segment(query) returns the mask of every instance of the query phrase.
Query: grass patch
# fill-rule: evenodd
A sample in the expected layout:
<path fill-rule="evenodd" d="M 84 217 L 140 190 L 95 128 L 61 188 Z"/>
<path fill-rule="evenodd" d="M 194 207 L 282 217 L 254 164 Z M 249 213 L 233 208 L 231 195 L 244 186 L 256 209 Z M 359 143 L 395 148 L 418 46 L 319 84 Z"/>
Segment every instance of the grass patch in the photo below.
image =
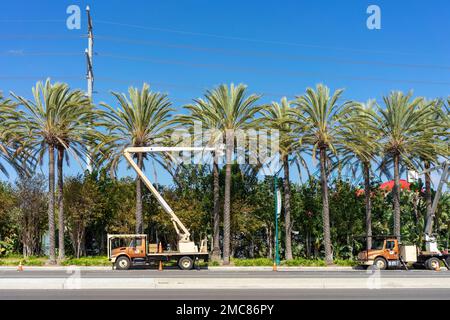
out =
<path fill-rule="evenodd" d="M 74 258 L 72 257 L 65 260 L 60 265 L 67 266 L 73 265 L 78 266 L 111 266 L 111 262 L 108 260 L 107 256 L 88 256 L 86 257 Z"/>
<path fill-rule="evenodd" d="M 30 257 L 24 258 L 20 255 L 8 255 L 10 256 L 0 258 L 0 266 L 18 266 L 21 261 L 23 266 L 45 266 L 48 262 L 48 257 L 44 256 L 38 257 Z M 60 265 L 65 266 L 75 265 L 78 266 L 110 266 L 111 264 L 106 256 L 91 256 L 89 257 L 74 258 L 70 257 L 60 263 Z"/>
<path fill-rule="evenodd" d="M 334 261 L 334 264 L 338 266 L 347 266 L 351 267 L 356 266 L 359 264 L 356 261 L 352 260 L 344 260 L 338 259 Z"/>
<path fill-rule="evenodd" d="M 237 266 L 272 266 L 273 264 L 273 260 L 266 258 L 257 258 L 255 259 L 233 259 L 231 260 L 234 265 Z"/>
<path fill-rule="evenodd" d="M 280 266 L 295 267 L 322 267 L 326 266 L 325 260 L 317 259 L 296 258 L 292 260 L 284 260 L 280 262 Z M 238 259 L 234 258 L 231 261 L 234 266 L 273 266 L 273 260 L 268 258 L 244 259 Z M 343 260 L 337 259 L 333 262 L 337 266 L 356 266 L 357 264 L 354 260 Z M 215 266 L 220 265 L 219 263 L 215 264 L 210 263 L 210 266 Z"/>
<path fill-rule="evenodd" d="M 295 258 L 297 259 L 289 260 L 285 260 L 281 261 L 281 265 L 290 267 L 297 266 L 315 267 L 322 266 L 326 266 L 325 262 L 322 260 L 311 259 L 299 258 Z"/>
<path fill-rule="evenodd" d="M 12 254 L 4 255 L 0 256 L 0 259 L 22 259 L 24 255 L 16 253 L 10 253 Z M 29 257 L 32 258 L 37 258 L 37 256 L 31 256 L 33 257 Z"/>
<path fill-rule="evenodd" d="M 220 266 L 220 262 L 219 261 L 215 261 L 216 260 L 212 261 L 209 261 L 208 266 L 214 266 L 212 267 L 216 266 Z"/>
<path fill-rule="evenodd" d="M 33 257 L 35 256 L 24 258 L 19 255 L 15 256 L 10 256 L 2 258 L 0 258 L 0 265 L 5 266 L 18 266 L 20 262 L 24 266 L 41 266 L 45 265 L 47 261 L 47 257 Z"/>

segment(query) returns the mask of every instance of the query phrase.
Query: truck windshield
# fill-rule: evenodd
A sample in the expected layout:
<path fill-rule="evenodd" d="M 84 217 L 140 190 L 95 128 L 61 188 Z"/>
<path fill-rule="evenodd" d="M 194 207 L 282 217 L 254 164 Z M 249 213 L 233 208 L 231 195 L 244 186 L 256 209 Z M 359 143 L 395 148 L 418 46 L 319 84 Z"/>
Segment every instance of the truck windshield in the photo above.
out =
<path fill-rule="evenodd" d="M 375 250 L 379 250 L 383 249 L 384 245 L 384 240 L 374 240 L 372 244 L 372 249 Z"/>
<path fill-rule="evenodd" d="M 111 240 L 111 249 L 115 249 L 121 247 L 132 247 L 133 245 L 133 238 L 116 238 Z"/>

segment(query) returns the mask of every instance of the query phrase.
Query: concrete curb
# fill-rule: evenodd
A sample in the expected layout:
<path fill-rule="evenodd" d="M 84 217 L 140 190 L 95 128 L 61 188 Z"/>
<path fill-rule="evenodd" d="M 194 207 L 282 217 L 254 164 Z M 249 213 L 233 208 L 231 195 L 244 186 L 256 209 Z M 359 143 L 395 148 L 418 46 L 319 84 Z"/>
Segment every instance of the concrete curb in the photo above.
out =
<path fill-rule="evenodd" d="M 356 270 L 351 267 L 300 267 L 302 266 L 296 267 L 280 267 L 280 266 L 276 268 L 279 271 L 351 271 Z M 251 267 L 241 266 L 219 266 L 215 267 L 209 267 L 208 270 L 213 271 L 273 271 L 273 267 L 269 267 L 263 266 L 257 267 L 249 266 Z"/>
<path fill-rule="evenodd" d="M 112 266 L 23 266 L 23 270 L 34 270 L 49 271 L 72 270 L 76 269 L 79 270 L 90 270 L 97 271 L 112 270 Z M 214 267 L 208 267 L 208 269 L 203 269 L 208 271 L 229 272 L 236 272 L 259 271 L 273 271 L 272 267 L 261 266 L 257 267 L 231 266 L 216 266 Z M 349 267 L 278 267 L 277 270 L 280 271 L 362 271 Z M 0 270 L 17 270 L 17 266 L 0 266 Z"/>
<path fill-rule="evenodd" d="M 79 270 L 96 270 L 101 271 L 108 270 L 112 270 L 112 267 L 102 266 L 77 266 L 73 265 L 75 266 L 22 266 L 24 271 L 29 270 L 54 271 L 59 271 L 64 270 L 68 271 L 76 269 Z M 0 271 L 4 270 L 5 271 L 17 270 L 17 266 L 0 266 Z"/>

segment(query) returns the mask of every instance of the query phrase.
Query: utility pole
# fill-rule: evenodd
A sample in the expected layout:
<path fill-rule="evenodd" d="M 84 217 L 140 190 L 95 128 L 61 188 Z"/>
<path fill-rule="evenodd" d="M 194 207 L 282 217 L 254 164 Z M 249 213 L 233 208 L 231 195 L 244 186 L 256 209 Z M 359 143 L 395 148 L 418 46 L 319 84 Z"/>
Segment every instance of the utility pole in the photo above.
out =
<path fill-rule="evenodd" d="M 88 33 L 88 47 L 85 51 L 87 63 L 87 73 L 86 77 L 87 79 L 87 94 L 92 103 L 93 95 L 93 87 L 94 83 L 93 68 L 93 39 L 94 41 L 93 31 L 92 18 L 91 20 L 90 9 L 88 5 L 86 8 L 87 15 Z M 92 168 L 91 159 L 89 155 L 87 157 L 87 170 L 92 173 Z"/>

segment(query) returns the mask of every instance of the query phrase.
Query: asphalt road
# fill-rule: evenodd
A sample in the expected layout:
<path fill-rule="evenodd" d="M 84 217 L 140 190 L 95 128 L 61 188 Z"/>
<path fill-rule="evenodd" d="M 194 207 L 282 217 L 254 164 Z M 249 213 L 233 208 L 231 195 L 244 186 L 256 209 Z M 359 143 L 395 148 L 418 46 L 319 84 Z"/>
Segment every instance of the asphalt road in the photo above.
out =
<path fill-rule="evenodd" d="M 183 277 L 194 278 L 266 278 L 264 277 L 274 278 L 365 278 L 371 275 L 372 271 L 364 270 L 336 271 L 279 271 L 275 272 L 271 271 L 219 271 L 199 270 L 183 271 L 176 269 L 168 269 L 161 271 L 145 269 L 119 271 L 121 270 L 81 270 L 80 274 L 82 278 L 179 278 Z M 25 270 L 21 272 L 14 270 L 0 270 L 0 278 L 67 278 L 72 272 L 65 270 Z M 450 278 L 450 271 L 443 271 L 439 272 L 424 270 L 388 270 L 386 271 L 380 271 L 382 277 L 387 278 Z"/>
<path fill-rule="evenodd" d="M 33 299 L 42 300 L 88 300 L 103 299 L 112 300 L 116 299 L 125 300 L 232 300 L 328 300 L 332 299 L 353 300 L 368 300 L 372 299 L 381 300 L 404 300 L 413 299 L 436 300 L 450 300 L 450 289 L 422 289 L 418 290 L 404 289 L 371 290 L 351 289 L 319 289 L 259 290 L 248 289 L 242 290 L 226 289 L 228 290 L 173 290 L 160 289 L 156 290 L 6 290 L 0 290 L 0 300 L 7 300 Z"/>

